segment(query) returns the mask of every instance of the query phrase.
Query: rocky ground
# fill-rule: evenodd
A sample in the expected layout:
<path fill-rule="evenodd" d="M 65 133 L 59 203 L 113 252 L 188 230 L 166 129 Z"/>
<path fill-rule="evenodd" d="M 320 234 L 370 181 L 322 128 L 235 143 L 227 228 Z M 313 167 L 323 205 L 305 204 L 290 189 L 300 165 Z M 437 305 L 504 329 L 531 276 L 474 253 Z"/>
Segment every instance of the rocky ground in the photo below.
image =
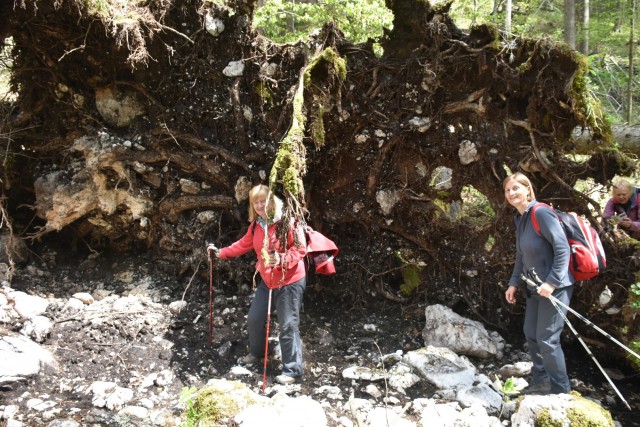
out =
<path fill-rule="evenodd" d="M 185 386 L 202 387 L 210 378 L 227 378 L 241 381 L 260 393 L 263 374 L 262 366 L 240 368 L 236 360 L 246 352 L 245 318 L 251 299 L 250 285 L 237 286 L 214 273 L 213 334 L 209 329 L 209 285 L 207 260 L 203 259 L 198 274 L 178 280 L 170 265 L 144 258 L 91 256 L 79 264 L 67 259 L 67 254 L 50 251 L 38 261 L 20 268 L 11 288 L 47 298 L 50 304 L 45 315 L 54 320 L 54 328 L 42 344 L 55 355 L 59 368 L 22 382 L 3 384 L 0 393 L 0 408 L 11 407 L 24 425 L 49 425 L 55 418 L 70 417 L 86 425 L 147 425 L 94 405 L 95 395 L 88 388 L 97 381 L 113 382 L 136 391 L 137 405 L 157 414 L 157 418 L 174 419 L 183 412 L 178 397 Z M 344 379 L 343 369 L 355 365 L 379 369 L 381 355 L 423 347 L 421 331 L 424 325 L 424 305 L 407 306 L 372 296 L 359 301 L 338 300 L 326 283 L 321 285 L 312 276 L 305 296 L 302 330 L 305 347 L 306 375 L 293 391 L 294 395 L 306 395 L 333 406 L 351 396 L 377 399 L 370 382 Z M 623 426 L 638 425 L 640 398 L 637 378 L 615 370 L 620 376 L 616 383 L 634 410 L 624 408 L 581 348 L 569 341 L 567 355 L 577 390 L 602 402 Z M 421 381 L 402 392 L 377 383 L 378 397 L 401 406 L 417 398 L 434 396 L 435 387 L 426 381 Z M 505 337 L 508 343 L 503 360 L 472 360 L 479 370 L 492 378 L 500 367 L 523 359 L 521 337 Z M 85 292 L 94 296 L 97 300 L 80 314 L 70 303 L 72 295 Z M 273 393 L 273 379 L 279 372 L 277 360 L 271 360 L 268 367 L 266 394 Z M 18 319 L 0 325 L 2 335 L 23 328 Z M 182 300 L 188 304 L 180 310 L 176 302 Z M 273 322 L 273 336 L 277 336 L 277 322 Z M 335 419 L 329 425 L 339 425 Z"/>

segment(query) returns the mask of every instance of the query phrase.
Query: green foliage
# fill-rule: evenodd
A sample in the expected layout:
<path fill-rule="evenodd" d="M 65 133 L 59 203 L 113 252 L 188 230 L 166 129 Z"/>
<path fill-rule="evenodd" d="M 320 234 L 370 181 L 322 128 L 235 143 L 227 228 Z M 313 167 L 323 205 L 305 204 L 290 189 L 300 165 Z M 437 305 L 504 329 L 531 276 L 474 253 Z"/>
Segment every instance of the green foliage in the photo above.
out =
<path fill-rule="evenodd" d="M 400 287 L 400 291 L 403 295 L 408 296 L 412 295 L 417 289 L 422 281 L 421 274 L 422 269 L 426 266 L 426 263 L 417 257 L 411 251 L 399 251 L 395 254 L 402 263 L 402 269 L 403 283 Z"/>
<path fill-rule="evenodd" d="M 198 389 L 194 387 L 183 387 L 179 395 L 179 403 L 185 406 L 185 412 L 186 420 L 182 427 L 189 427 L 197 425 L 198 419 L 200 418 L 196 411 L 194 407 L 194 396 Z"/>
<path fill-rule="evenodd" d="M 254 24 L 264 35 L 277 42 L 293 42 L 301 39 L 305 40 L 313 30 L 321 28 L 324 23 L 332 21 L 342 30 L 346 38 L 356 43 L 364 42 L 369 38 L 376 38 L 382 35 L 384 28 L 390 28 L 393 20 L 393 15 L 385 6 L 384 0 L 325 0 L 315 3 L 298 2 L 287 0 L 268 0 L 255 11 Z"/>
<path fill-rule="evenodd" d="M 494 221 L 495 213 L 487 197 L 481 192 L 469 184 L 468 186 L 464 186 L 461 192 L 461 198 L 463 202 L 462 216 L 466 218 L 476 225 L 480 227 Z"/>
<path fill-rule="evenodd" d="M 640 282 L 635 282 L 637 283 L 632 284 L 629 289 L 629 303 L 630 307 L 636 309 L 640 309 Z"/>
<path fill-rule="evenodd" d="M 510 396 L 518 395 L 520 391 L 524 388 L 524 385 L 517 385 L 514 377 L 510 377 L 503 383 L 497 375 L 494 384 L 498 390 L 498 391 L 502 393 L 504 403 L 508 403 L 510 400 Z M 503 406 L 498 417 L 501 419 Z"/>
<path fill-rule="evenodd" d="M 518 395 L 520 391 L 524 388 L 524 385 L 518 385 L 514 377 L 510 377 L 503 383 L 500 378 L 496 376 L 496 380 L 494 384 L 495 384 L 498 389 L 498 391 L 502 392 L 504 401 L 507 402 L 509 401 L 509 396 Z"/>

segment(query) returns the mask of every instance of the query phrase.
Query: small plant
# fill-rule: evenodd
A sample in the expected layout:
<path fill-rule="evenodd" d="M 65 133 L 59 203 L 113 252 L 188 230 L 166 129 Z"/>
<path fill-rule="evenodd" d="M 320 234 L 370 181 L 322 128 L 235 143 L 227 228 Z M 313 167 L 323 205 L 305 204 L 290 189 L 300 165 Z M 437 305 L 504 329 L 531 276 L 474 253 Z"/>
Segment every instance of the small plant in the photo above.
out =
<path fill-rule="evenodd" d="M 496 375 L 494 384 L 498 390 L 502 394 L 503 400 L 503 404 L 500 412 L 498 418 L 501 418 L 504 408 L 505 404 L 510 403 L 510 396 L 517 396 L 524 387 L 524 385 L 518 385 L 514 377 L 511 377 L 503 383 L 501 379 Z"/>
<path fill-rule="evenodd" d="M 194 396 L 197 391 L 197 387 L 183 387 L 179 395 L 179 403 L 185 406 L 185 411 L 186 419 L 183 425 L 185 427 L 189 427 L 197 425 L 197 423 L 200 417 L 197 413 L 195 407 Z"/>

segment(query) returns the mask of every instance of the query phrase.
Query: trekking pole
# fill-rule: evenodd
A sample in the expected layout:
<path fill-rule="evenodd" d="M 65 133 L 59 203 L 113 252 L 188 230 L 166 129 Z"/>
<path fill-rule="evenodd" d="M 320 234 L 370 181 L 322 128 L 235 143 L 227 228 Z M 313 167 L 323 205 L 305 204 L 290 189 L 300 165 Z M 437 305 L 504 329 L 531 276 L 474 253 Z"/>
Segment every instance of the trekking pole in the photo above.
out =
<path fill-rule="evenodd" d="M 608 333 L 602 329 L 573 309 L 556 298 L 551 295 L 550 294 L 549 298 L 554 300 L 557 304 L 566 309 L 572 313 L 581 320 L 596 330 L 626 351 L 640 360 L 640 354 L 639 354 L 626 346 Z M 529 273 L 530 273 L 534 281 L 538 283 L 542 283 L 542 281 L 537 275 L 534 269 L 531 269 Z M 525 282 L 528 279 L 524 278 Z"/>
<path fill-rule="evenodd" d="M 213 254 L 219 251 L 213 244 L 209 244 L 207 250 L 208 255 L 209 259 L 209 286 L 210 284 L 209 293 L 209 308 L 210 312 L 209 321 L 209 330 L 210 332 L 209 337 L 210 347 L 212 347 L 213 335 Z"/>
<path fill-rule="evenodd" d="M 549 300 L 564 320 L 583 347 L 596 365 L 605 377 L 613 389 L 628 409 L 631 410 L 631 408 L 611 379 L 606 373 L 604 369 L 597 360 L 594 355 L 569 320 L 558 304 L 558 299 L 552 296 L 549 296 Z M 526 283 L 532 286 L 539 287 L 542 282 L 537 279 L 538 283 L 535 282 L 522 274 L 521 277 Z M 533 275 L 537 278 L 534 271 Z"/>
<path fill-rule="evenodd" d="M 265 391 L 267 376 L 268 347 L 269 342 L 269 338 L 271 318 L 271 308 L 272 292 L 272 288 L 269 288 L 268 300 L 266 332 L 265 345 L 264 359 L 263 366 L 263 374 L 262 393 L 264 396 Z"/>

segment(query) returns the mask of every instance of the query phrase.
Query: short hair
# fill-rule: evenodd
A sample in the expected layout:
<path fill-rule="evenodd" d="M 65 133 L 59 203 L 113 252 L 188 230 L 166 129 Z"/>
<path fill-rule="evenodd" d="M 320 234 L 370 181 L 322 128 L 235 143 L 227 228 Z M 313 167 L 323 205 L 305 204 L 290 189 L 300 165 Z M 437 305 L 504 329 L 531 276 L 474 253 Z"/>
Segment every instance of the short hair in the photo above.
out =
<path fill-rule="evenodd" d="M 613 184 L 613 186 L 611 192 L 613 197 L 615 196 L 614 194 L 615 190 L 620 189 L 626 189 L 630 195 L 631 195 L 633 188 L 631 183 L 626 179 L 617 179 Z"/>
<path fill-rule="evenodd" d="M 529 190 L 529 201 L 534 200 L 535 198 L 535 194 L 533 186 L 531 182 L 527 176 L 519 172 L 513 174 L 508 176 L 503 182 L 503 191 L 509 181 L 514 180 L 520 184 L 528 188 Z"/>
<path fill-rule="evenodd" d="M 265 185 L 260 184 L 253 187 L 249 192 L 249 205 L 248 209 L 249 217 L 249 221 L 252 222 L 259 217 L 253 206 L 254 202 L 260 197 L 266 197 L 268 204 L 268 210 L 276 212 L 282 212 L 283 201 L 274 194 L 271 191 L 269 187 Z"/>

